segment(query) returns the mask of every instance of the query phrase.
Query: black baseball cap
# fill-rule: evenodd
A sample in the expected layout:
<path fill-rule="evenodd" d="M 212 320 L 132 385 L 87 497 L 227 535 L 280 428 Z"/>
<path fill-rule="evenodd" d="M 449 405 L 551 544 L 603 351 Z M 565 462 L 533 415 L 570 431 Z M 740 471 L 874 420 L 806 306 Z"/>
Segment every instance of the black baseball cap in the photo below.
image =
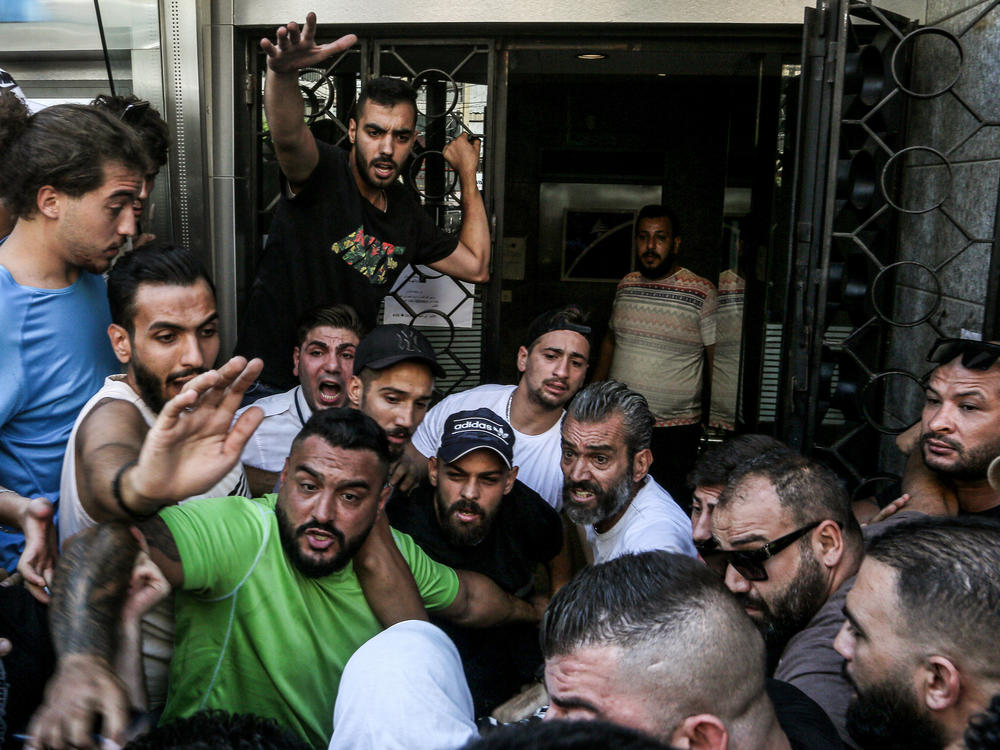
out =
<path fill-rule="evenodd" d="M 475 410 L 462 411 L 451 414 L 446 420 L 440 446 L 437 453 L 438 458 L 446 463 L 451 463 L 478 449 L 489 449 L 498 454 L 509 469 L 513 464 L 513 448 L 515 437 L 512 429 L 506 421 L 488 408 L 480 408 Z"/>
<path fill-rule="evenodd" d="M 354 373 L 359 374 L 364 367 L 380 370 L 402 361 L 413 360 L 424 362 L 429 365 L 432 372 L 436 377 L 445 377 L 445 371 L 437 362 L 433 347 L 421 332 L 410 326 L 399 324 L 389 324 L 376 327 L 362 340 L 356 349 L 354 361 Z"/>

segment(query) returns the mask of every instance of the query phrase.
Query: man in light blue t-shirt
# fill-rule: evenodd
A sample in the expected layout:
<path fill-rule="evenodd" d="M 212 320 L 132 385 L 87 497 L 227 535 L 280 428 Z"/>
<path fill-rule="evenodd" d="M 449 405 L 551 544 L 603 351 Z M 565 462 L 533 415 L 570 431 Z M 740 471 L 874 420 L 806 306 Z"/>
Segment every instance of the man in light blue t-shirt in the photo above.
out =
<path fill-rule="evenodd" d="M 118 366 L 106 334 L 110 316 L 102 273 L 106 271 L 127 237 L 136 231 L 132 203 L 139 194 L 149 161 L 142 144 L 130 126 L 90 106 L 65 104 L 46 108 L 5 129 L 0 139 L 0 201 L 17 220 L 12 231 L 0 245 L 0 521 L 0 566 L 12 572 L 16 566 L 43 599 L 44 574 L 52 569 L 55 547 L 52 506 L 58 502 L 61 465 L 70 431 L 79 409 Z"/>

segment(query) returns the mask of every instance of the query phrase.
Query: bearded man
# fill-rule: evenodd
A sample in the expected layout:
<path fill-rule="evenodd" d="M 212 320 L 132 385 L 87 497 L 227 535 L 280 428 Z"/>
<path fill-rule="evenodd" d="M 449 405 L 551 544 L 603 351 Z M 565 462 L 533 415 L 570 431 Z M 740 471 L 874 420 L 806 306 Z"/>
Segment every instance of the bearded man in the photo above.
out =
<path fill-rule="evenodd" d="M 655 418 L 651 449 L 656 462 L 652 475 L 686 508 L 690 497 L 685 480 L 695 461 L 701 433 L 702 414 L 701 401 L 706 358 L 710 374 L 712 370 L 716 332 L 717 291 L 712 282 L 679 265 L 677 260 L 682 240 L 678 216 L 667 206 L 649 205 L 639 210 L 635 230 L 637 270 L 624 277 L 617 287 L 608 333 L 603 344 L 594 380 L 609 377 L 623 382 L 646 397 Z"/>
<path fill-rule="evenodd" d="M 562 424 L 561 432 L 564 509 L 572 521 L 585 527 L 595 565 L 626 554 L 660 549 L 695 556 L 689 519 L 673 499 L 648 473 L 654 458 L 649 448 L 654 419 L 644 397 L 616 380 L 594 383 L 580 391 L 570 404 Z"/>

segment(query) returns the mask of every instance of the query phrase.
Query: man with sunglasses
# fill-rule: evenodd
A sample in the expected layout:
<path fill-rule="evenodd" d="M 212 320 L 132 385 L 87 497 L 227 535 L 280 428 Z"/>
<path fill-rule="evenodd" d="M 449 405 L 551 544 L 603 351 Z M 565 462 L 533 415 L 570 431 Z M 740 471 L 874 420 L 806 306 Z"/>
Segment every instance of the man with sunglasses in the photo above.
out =
<path fill-rule="evenodd" d="M 845 716 L 852 689 L 841 673 L 842 660 L 832 646 L 843 619 L 841 611 L 864 554 L 861 530 L 853 515 L 848 497 L 834 473 L 816 462 L 800 455 L 770 454 L 736 472 L 719 498 L 712 520 L 712 531 L 719 548 L 702 554 L 708 564 L 724 575 L 725 582 L 765 637 L 775 678 L 791 683 L 815 700 L 830 716 L 843 740 L 850 745 Z"/>
<path fill-rule="evenodd" d="M 991 461 L 1000 454 L 1000 344 L 963 339 L 939 339 L 929 352 L 927 360 L 938 365 L 930 374 L 925 385 L 925 401 L 921 416 L 919 437 L 904 473 L 903 490 L 916 497 L 905 508 L 940 514 L 942 509 L 917 496 L 919 487 L 932 497 L 954 494 L 958 513 L 1000 518 L 1000 495 L 987 482 L 987 471 Z"/>

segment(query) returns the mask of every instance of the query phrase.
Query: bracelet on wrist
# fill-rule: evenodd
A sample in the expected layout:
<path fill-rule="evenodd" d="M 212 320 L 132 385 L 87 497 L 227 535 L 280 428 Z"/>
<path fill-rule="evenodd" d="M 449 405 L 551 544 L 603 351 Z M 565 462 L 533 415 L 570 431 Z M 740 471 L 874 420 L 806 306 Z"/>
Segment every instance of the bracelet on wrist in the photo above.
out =
<path fill-rule="evenodd" d="M 149 519 L 156 515 L 156 512 L 146 514 L 138 513 L 127 506 L 124 502 L 121 495 L 121 480 L 126 470 L 137 464 L 137 459 L 133 459 L 123 464 L 116 473 L 111 483 L 111 487 L 112 495 L 120 509 L 128 516 L 132 519 L 138 521 L 144 521 Z"/>

